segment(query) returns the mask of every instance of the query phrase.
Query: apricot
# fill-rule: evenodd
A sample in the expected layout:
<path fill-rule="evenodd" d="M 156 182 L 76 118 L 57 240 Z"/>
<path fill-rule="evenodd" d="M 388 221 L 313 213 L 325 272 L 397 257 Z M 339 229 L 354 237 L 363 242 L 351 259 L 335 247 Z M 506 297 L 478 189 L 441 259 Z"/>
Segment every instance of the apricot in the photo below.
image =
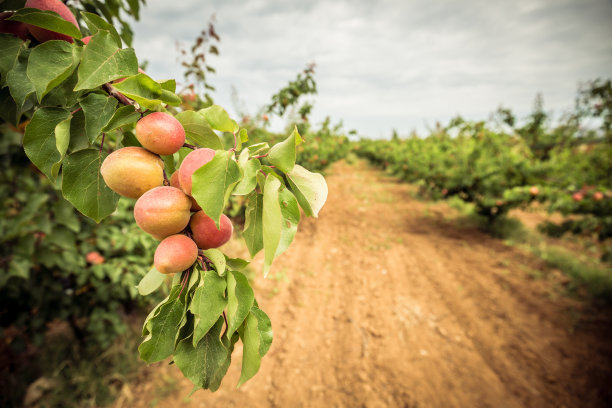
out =
<path fill-rule="evenodd" d="M 167 274 L 171 274 L 181 272 L 187 269 L 196 261 L 198 254 L 198 249 L 196 243 L 191 239 L 184 235 L 178 234 L 169 236 L 163 239 L 158 246 L 155 252 L 154 259 L 154 266 L 160 273 Z"/>
<path fill-rule="evenodd" d="M 185 130 L 179 121 L 170 114 L 162 112 L 155 112 L 144 117 L 137 122 L 135 129 L 135 135 L 143 147 L 155 153 L 162 155 L 170 155 L 176 152 L 182 147 L 185 142 Z"/>
<path fill-rule="evenodd" d="M 190 212 L 191 202 L 188 196 L 184 194 L 181 190 L 170 186 L 162 186 L 153 188 L 142 195 L 137 201 L 134 208 L 134 215 L 136 223 L 140 228 L 154 237 L 161 240 L 166 237 L 180 232 L 188 225 L 191 213 Z"/>
<path fill-rule="evenodd" d="M 125 147 L 111 153 L 103 162 L 101 168 L 101 174 L 109 188 L 121 195 L 130 198 L 139 198 L 147 191 L 155 187 L 163 185 L 164 180 L 163 175 L 164 163 L 160 157 L 140 147 Z"/>
<path fill-rule="evenodd" d="M 186 194 L 191 195 L 192 189 L 192 176 L 194 172 L 213 159 L 215 152 L 213 149 L 207 148 L 199 148 L 201 149 L 196 149 L 191 152 L 184 158 L 178 171 L 179 173 L 179 180 L 181 187 Z"/>
<path fill-rule="evenodd" d="M 181 188 L 179 180 L 179 172 L 175 171 L 172 175 L 170 179 L 170 185 L 176 188 L 182 189 Z M 190 196 L 190 201 L 191 199 L 192 204 L 190 209 L 192 212 L 201 210 L 202 209 L 194 198 Z"/>
<path fill-rule="evenodd" d="M 189 223 L 192 233 L 193 239 L 199 248 L 204 249 L 216 248 L 228 242 L 232 235 L 233 231 L 233 226 L 229 218 L 224 214 L 221 215 L 220 224 L 220 229 L 217 228 L 212 218 L 211 218 L 202 211 L 197 211 L 191 218 Z"/>
<path fill-rule="evenodd" d="M 9 11 L 0 13 L 0 33 L 4 33 L 11 34 L 25 40 L 28 38 L 28 30 L 26 24 L 21 22 L 13 21 L 7 21 L 6 19 L 12 16 L 14 13 Z"/>
<path fill-rule="evenodd" d="M 91 35 L 89 36 L 87 36 L 81 39 L 81 40 L 86 46 L 89 43 L 92 37 Z"/>
<path fill-rule="evenodd" d="M 576 202 L 578 202 L 582 201 L 584 197 L 582 193 L 581 192 L 577 192 L 572 195 L 572 199 Z"/>
<path fill-rule="evenodd" d="M 78 29 L 80 29 L 75 17 L 69 8 L 60 0 L 27 0 L 24 7 L 52 11 L 57 13 L 65 20 L 73 24 Z M 28 24 L 27 27 L 30 33 L 41 43 L 51 40 L 62 40 L 70 42 L 74 42 L 72 37 Z"/>
<path fill-rule="evenodd" d="M 536 186 L 531 186 L 529 190 L 530 195 L 535 196 L 537 196 L 539 193 L 539 188 Z"/>
<path fill-rule="evenodd" d="M 596 201 L 601 201 L 604 197 L 603 193 L 599 191 L 596 191 L 593 195 L 593 199 Z"/>

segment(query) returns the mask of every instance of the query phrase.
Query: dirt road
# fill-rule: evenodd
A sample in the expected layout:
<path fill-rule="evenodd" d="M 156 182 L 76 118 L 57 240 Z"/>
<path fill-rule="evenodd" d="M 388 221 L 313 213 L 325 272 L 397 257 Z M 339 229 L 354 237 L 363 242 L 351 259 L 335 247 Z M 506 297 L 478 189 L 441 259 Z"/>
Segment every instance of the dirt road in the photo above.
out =
<path fill-rule="evenodd" d="M 241 349 L 236 350 L 231 368 L 219 392 L 200 391 L 186 399 L 192 387 L 175 366 L 160 365 L 149 367 L 150 380 L 131 389 L 132 398 L 120 398 L 117 406 L 156 407 L 567 407 L 603 407 L 612 402 L 612 328 L 610 312 L 591 310 L 590 306 L 562 295 L 562 281 L 552 274 L 542 279 L 534 279 L 533 271 L 540 267 L 538 261 L 476 230 L 457 226 L 448 216 L 453 211 L 443 204 L 431 205 L 413 198 L 410 185 L 401 184 L 364 164 L 337 163 L 329 172 L 329 199 L 318 220 L 304 220 L 291 248 L 273 266 L 272 277 L 255 279 L 256 295 L 272 321 L 275 338 L 258 374 L 238 390 L 234 389 L 239 376 Z"/>

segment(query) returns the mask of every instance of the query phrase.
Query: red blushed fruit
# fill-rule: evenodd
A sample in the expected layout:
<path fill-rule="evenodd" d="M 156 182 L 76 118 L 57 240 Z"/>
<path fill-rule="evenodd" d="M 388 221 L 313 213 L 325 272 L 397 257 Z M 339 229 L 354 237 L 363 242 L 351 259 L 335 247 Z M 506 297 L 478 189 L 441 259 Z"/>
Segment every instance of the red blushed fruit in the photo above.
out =
<path fill-rule="evenodd" d="M 90 41 L 92 37 L 91 35 L 89 36 L 87 36 L 81 39 L 82 42 L 87 45 Z"/>
<path fill-rule="evenodd" d="M 196 261 L 198 254 L 198 248 L 195 242 L 191 239 L 184 235 L 171 235 L 161 241 L 156 250 L 154 257 L 154 266 L 160 273 L 167 274 L 171 274 L 181 272 L 187 269 Z"/>
<path fill-rule="evenodd" d="M 179 180 L 179 172 L 175 171 L 172 175 L 170 179 L 170 184 L 171 186 L 182 190 Z M 197 211 L 202 210 L 202 209 L 193 197 L 190 196 L 191 202 L 192 202 L 191 209 L 189 209 L 193 212 Z"/>
<path fill-rule="evenodd" d="M 229 241 L 233 232 L 233 226 L 228 217 L 224 214 L 221 215 L 220 224 L 220 229 L 217 228 L 212 218 L 208 217 L 203 211 L 198 211 L 192 216 L 189 224 L 192 232 L 193 239 L 199 248 L 204 249 L 217 248 Z"/>
<path fill-rule="evenodd" d="M 176 152 L 182 147 L 185 142 L 185 130 L 179 121 L 170 114 L 162 112 L 155 112 L 139 120 L 135 128 L 135 135 L 144 148 L 160 155 L 170 155 Z"/>
<path fill-rule="evenodd" d="M 27 8 L 35 8 L 35 9 L 51 11 L 58 13 L 63 19 L 73 24 L 78 29 L 80 29 L 75 17 L 67 6 L 61 0 L 27 0 L 24 7 Z M 63 40 L 69 42 L 73 42 L 73 38 L 69 36 L 31 25 L 27 25 L 29 32 L 40 42 L 45 42 L 51 40 Z"/>
<path fill-rule="evenodd" d="M 97 251 L 93 251 L 86 254 L 86 261 L 91 264 L 96 265 L 101 264 L 105 262 L 105 258 L 99 253 Z"/>
<path fill-rule="evenodd" d="M 142 195 L 137 201 L 134 207 L 134 217 L 137 224 L 142 230 L 150 234 L 157 239 L 162 239 L 168 236 L 176 234 L 183 230 L 189 222 L 191 213 L 190 214 L 191 201 L 182 191 L 176 188 L 168 186 L 164 186 L 151 189 Z"/>
<path fill-rule="evenodd" d="M 583 194 L 579 192 L 572 194 L 572 198 L 575 202 L 579 202 L 583 200 Z"/>
<path fill-rule="evenodd" d="M 191 151 L 183 160 L 179 169 L 179 180 L 181 187 L 186 194 L 191 195 L 192 189 L 192 176 L 194 172 L 213 159 L 215 155 L 215 150 L 208 148 L 202 148 Z"/>
<path fill-rule="evenodd" d="M 539 188 L 537 186 L 534 186 L 530 187 L 529 191 L 532 196 L 537 196 L 539 193 Z"/>
<path fill-rule="evenodd" d="M 6 20 L 14 14 L 13 12 L 2 12 L 0 15 L 0 33 L 4 33 L 11 34 L 25 40 L 28 38 L 28 31 L 27 27 L 24 23 L 15 21 L 8 21 Z"/>
<path fill-rule="evenodd" d="M 593 194 L 593 200 L 597 201 L 601 201 L 604 197 L 603 193 L 598 191 Z"/>

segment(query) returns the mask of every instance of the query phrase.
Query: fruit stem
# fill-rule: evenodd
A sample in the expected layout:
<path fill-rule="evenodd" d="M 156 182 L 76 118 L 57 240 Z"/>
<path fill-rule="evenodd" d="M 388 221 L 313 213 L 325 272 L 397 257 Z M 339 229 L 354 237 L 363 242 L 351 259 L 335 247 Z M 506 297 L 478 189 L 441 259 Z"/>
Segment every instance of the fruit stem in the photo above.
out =
<path fill-rule="evenodd" d="M 232 151 L 236 151 L 237 145 L 237 141 L 236 134 L 237 133 L 233 132 L 234 141 L 234 145 Z"/>
<path fill-rule="evenodd" d="M 194 150 L 198 148 L 197 146 L 186 143 L 185 144 L 184 142 L 183 147 L 190 148 L 190 149 Z"/>
<path fill-rule="evenodd" d="M 164 183 L 163 181 L 164 186 L 169 186 L 170 184 L 169 180 L 166 173 L 165 169 L 163 169 L 163 173 Z"/>
<path fill-rule="evenodd" d="M 101 154 L 103 149 L 105 138 L 105 134 L 103 131 L 102 136 L 102 138 L 100 143 L 99 154 L 100 156 Z"/>

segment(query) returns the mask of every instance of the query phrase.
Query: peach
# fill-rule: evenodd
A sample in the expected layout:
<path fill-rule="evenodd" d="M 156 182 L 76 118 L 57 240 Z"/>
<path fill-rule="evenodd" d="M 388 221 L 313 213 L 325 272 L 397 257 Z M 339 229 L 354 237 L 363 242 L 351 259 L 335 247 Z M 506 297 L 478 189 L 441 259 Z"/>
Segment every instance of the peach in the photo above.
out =
<path fill-rule="evenodd" d="M 192 189 L 192 176 L 194 172 L 213 159 L 215 152 L 213 149 L 207 148 L 199 148 L 201 149 L 196 149 L 189 153 L 183 160 L 179 169 L 179 181 L 183 190 L 186 194 L 191 195 Z"/>
<path fill-rule="evenodd" d="M 137 201 L 134 208 L 134 215 L 136 223 L 140 228 L 154 237 L 161 240 L 166 237 L 180 232 L 188 225 L 191 213 L 190 212 L 191 202 L 188 196 L 184 194 L 181 190 L 170 186 L 162 186 L 153 188 L 142 195 Z"/>
<path fill-rule="evenodd" d="M 73 24 L 78 29 L 80 29 L 75 17 L 69 8 L 60 0 L 27 0 L 24 7 L 52 11 L 57 13 L 65 20 Z M 70 42 L 73 42 L 73 38 L 69 36 L 31 25 L 26 25 L 29 31 L 40 43 L 52 40 L 62 40 Z"/>
<path fill-rule="evenodd" d="M 4 33 L 11 34 L 25 40 L 28 38 L 28 30 L 26 24 L 21 22 L 13 21 L 7 21 L 6 19 L 12 16 L 14 13 L 9 11 L 0 13 L 0 33 Z"/>
<path fill-rule="evenodd" d="M 155 153 L 162 155 L 170 155 L 176 152 L 182 147 L 185 142 L 185 130 L 179 121 L 170 114 L 162 112 L 155 112 L 140 119 L 136 125 L 135 130 L 135 135 L 143 147 Z"/>
<path fill-rule="evenodd" d="M 204 249 L 216 248 L 228 242 L 232 235 L 233 231 L 233 226 L 229 218 L 224 214 L 221 215 L 220 224 L 220 229 L 217 229 L 215 222 L 202 211 L 198 211 L 192 216 L 189 224 L 192 231 L 193 240 L 194 240 L 199 248 Z"/>
<path fill-rule="evenodd" d="M 198 254 L 198 249 L 196 243 L 187 236 L 178 234 L 169 236 L 163 239 L 158 246 L 155 252 L 154 259 L 154 266 L 160 273 L 167 274 L 171 274 L 181 272 L 187 269 L 196 261 Z"/>
<path fill-rule="evenodd" d="M 103 162 L 101 168 L 101 174 L 109 188 L 121 195 L 130 198 L 139 198 L 147 191 L 155 187 L 163 185 L 164 178 L 163 175 L 164 163 L 160 157 L 140 147 L 125 147 L 111 153 Z"/>

